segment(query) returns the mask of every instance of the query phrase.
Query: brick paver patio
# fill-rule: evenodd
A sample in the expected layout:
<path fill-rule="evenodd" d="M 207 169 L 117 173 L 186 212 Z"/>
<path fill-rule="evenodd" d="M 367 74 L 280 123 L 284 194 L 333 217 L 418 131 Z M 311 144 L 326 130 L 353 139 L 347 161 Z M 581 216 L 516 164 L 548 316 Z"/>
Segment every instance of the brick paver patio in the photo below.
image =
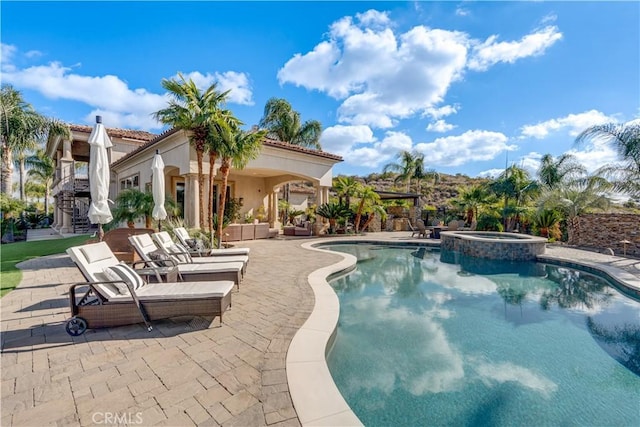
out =
<path fill-rule="evenodd" d="M 2 412 L 0 422 L 1 426 L 83 425 L 112 424 L 186 426 L 193 425 L 255 426 L 264 425 L 300 425 L 289 395 L 285 370 L 286 351 L 293 336 L 308 316 L 314 304 L 313 294 L 306 278 L 314 270 L 339 260 L 340 256 L 307 251 L 300 248 L 301 240 L 257 240 L 241 244 L 251 248 L 250 264 L 240 290 L 233 293 L 231 310 L 225 313 L 222 328 L 217 318 L 211 327 L 202 319 L 155 322 L 151 334 L 140 325 L 88 331 L 80 337 L 72 338 L 64 331 L 64 322 L 69 316 L 67 286 L 55 283 L 83 281 L 81 274 L 66 255 L 44 257 L 22 263 L 23 279 L 20 286 L 2 299 Z"/>
<path fill-rule="evenodd" d="M 64 322 L 69 316 L 67 286 L 58 284 L 84 280 L 67 255 L 48 256 L 22 263 L 23 279 L 20 286 L 0 300 L 2 317 L 1 392 L 1 426 L 82 425 L 165 425 L 169 426 L 216 425 L 229 426 L 300 425 L 289 394 L 285 369 L 286 352 L 294 335 L 310 314 L 315 299 L 306 279 L 312 271 L 340 260 L 341 256 L 304 250 L 300 246 L 305 240 L 291 240 L 261 240 L 245 242 L 240 246 L 251 247 L 250 264 L 241 288 L 233 293 L 231 310 L 225 313 L 222 327 L 217 318 L 211 327 L 202 319 L 179 319 L 155 322 L 151 334 L 141 325 L 88 331 L 80 337 L 71 338 L 64 331 Z M 640 280 L 640 261 L 558 247 L 546 251 L 553 257 L 586 261 L 614 267 L 631 274 L 634 281 Z M 396 241 L 410 240 L 407 233 L 374 233 L 367 238 Z"/>

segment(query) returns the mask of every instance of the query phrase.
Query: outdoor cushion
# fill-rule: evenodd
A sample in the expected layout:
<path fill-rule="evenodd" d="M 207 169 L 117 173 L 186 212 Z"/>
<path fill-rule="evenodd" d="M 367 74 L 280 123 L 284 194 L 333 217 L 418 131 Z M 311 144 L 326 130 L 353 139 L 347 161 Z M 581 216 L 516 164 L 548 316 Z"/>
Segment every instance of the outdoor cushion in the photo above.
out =
<path fill-rule="evenodd" d="M 98 245 L 94 246 L 85 247 L 81 248 L 82 253 L 83 253 L 89 263 L 92 263 L 111 258 L 114 255 L 110 248 L 106 245 Z"/>
<path fill-rule="evenodd" d="M 167 252 L 172 255 L 177 262 L 184 263 L 188 263 L 192 261 L 190 256 L 186 248 L 181 245 L 176 243 L 173 243 L 167 247 Z"/>
<path fill-rule="evenodd" d="M 136 294 L 141 302 L 157 300 L 167 300 L 167 299 L 179 301 L 183 299 L 202 299 L 216 297 L 223 297 L 229 294 L 232 290 L 234 286 L 234 281 L 223 280 L 225 281 L 201 282 L 160 283 L 154 283 L 148 284 L 136 292 Z M 131 295 L 119 295 L 113 300 L 127 300 L 131 299 Z"/>
<path fill-rule="evenodd" d="M 154 262 L 157 266 L 162 267 L 167 266 L 167 264 L 171 264 L 172 263 L 167 263 L 164 261 L 171 261 L 171 256 L 159 249 L 149 252 L 148 255 L 149 259 Z"/>
<path fill-rule="evenodd" d="M 133 290 L 136 291 L 141 288 L 145 285 L 145 281 L 137 274 L 134 269 L 125 264 L 119 264 L 107 268 L 117 275 L 122 280 L 126 283 L 130 285 Z"/>
<path fill-rule="evenodd" d="M 118 273 L 110 268 L 112 267 L 108 267 L 103 270 L 105 276 L 108 281 L 118 281 L 118 283 L 108 284 L 103 284 L 101 285 L 107 287 L 110 289 L 115 288 L 115 293 L 118 295 L 129 295 L 130 293 L 128 286 L 121 281 L 123 280 Z"/>

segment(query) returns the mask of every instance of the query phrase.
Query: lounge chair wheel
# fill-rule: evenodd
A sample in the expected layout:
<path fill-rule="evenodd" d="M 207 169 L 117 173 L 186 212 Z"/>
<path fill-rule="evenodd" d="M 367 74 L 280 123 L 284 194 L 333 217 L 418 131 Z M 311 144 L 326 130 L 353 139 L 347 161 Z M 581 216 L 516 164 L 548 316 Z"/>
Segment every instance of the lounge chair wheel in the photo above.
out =
<path fill-rule="evenodd" d="M 81 335 L 85 332 L 87 328 L 87 324 L 86 320 L 80 317 L 73 317 L 66 322 L 65 328 L 67 333 L 72 336 L 77 336 Z"/>

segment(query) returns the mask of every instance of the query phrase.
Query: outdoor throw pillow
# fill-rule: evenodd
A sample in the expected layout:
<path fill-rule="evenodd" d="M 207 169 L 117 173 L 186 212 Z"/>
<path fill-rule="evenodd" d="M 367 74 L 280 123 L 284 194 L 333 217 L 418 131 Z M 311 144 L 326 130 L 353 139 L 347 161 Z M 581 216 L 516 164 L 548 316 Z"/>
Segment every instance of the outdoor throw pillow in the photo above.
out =
<path fill-rule="evenodd" d="M 174 260 L 179 263 L 187 263 L 192 261 L 190 256 L 186 248 L 181 245 L 174 243 L 168 247 L 168 251 L 171 255 Z"/>
<path fill-rule="evenodd" d="M 204 244 L 202 240 L 198 239 L 185 239 L 186 244 L 187 244 L 192 251 L 199 252 L 204 252 L 205 250 Z"/>
<path fill-rule="evenodd" d="M 117 291 L 118 294 L 122 295 L 126 295 L 130 294 L 129 289 L 125 283 L 124 283 L 122 278 L 114 271 L 110 267 L 106 267 L 103 272 L 106 277 L 108 281 L 117 281 L 117 283 L 109 284 L 112 286 L 111 290 Z"/>
<path fill-rule="evenodd" d="M 171 256 L 167 254 L 161 250 L 155 250 L 148 253 L 149 259 L 154 262 L 157 266 L 161 267 L 165 267 L 166 266 L 171 265 L 171 262 L 165 262 L 167 261 L 171 261 Z"/>
<path fill-rule="evenodd" d="M 105 270 L 109 270 L 117 275 L 119 278 L 121 280 L 128 284 L 134 291 L 139 289 L 146 284 L 143 279 L 138 275 L 136 271 L 124 263 L 120 263 L 120 264 L 109 267 Z M 105 271 L 107 275 L 112 274 Z"/>

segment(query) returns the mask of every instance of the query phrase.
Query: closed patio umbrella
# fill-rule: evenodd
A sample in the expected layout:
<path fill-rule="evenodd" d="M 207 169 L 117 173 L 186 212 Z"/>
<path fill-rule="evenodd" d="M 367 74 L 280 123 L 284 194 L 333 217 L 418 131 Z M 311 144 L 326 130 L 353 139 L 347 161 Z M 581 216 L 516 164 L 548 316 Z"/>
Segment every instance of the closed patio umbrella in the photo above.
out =
<path fill-rule="evenodd" d="M 88 140 L 90 147 L 89 177 L 90 185 L 91 202 L 88 214 L 89 219 L 92 224 L 98 224 L 98 237 L 101 242 L 104 235 L 102 225 L 110 222 L 113 218 L 108 203 L 110 176 L 110 167 L 107 153 L 107 149 L 113 145 L 103 125 L 101 116 L 96 116 L 96 124 L 91 133 Z"/>
<path fill-rule="evenodd" d="M 159 221 L 166 219 L 167 213 L 164 206 L 165 200 L 165 186 L 164 163 L 162 158 L 157 149 L 152 162 L 152 192 L 154 203 L 152 214 L 152 218 L 158 220 L 158 227 L 161 231 L 161 222 Z"/>

